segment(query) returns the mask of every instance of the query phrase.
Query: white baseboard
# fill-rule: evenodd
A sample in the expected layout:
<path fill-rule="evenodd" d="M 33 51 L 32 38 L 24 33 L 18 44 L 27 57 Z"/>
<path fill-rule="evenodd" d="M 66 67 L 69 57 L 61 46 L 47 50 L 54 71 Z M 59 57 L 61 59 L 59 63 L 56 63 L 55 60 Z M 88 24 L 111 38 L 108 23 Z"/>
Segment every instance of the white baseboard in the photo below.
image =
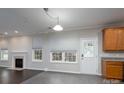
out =
<path fill-rule="evenodd" d="M 101 74 L 99 73 L 92 73 L 94 74 L 88 73 L 81 73 L 80 71 L 80 74 L 91 75 L 101 76 Z"/>
<path fill-rule="evenodd" d="M 48 69 L 47 71 L 59 72 L 68 73 L 80 74 L 80 72 L 70 71 L 64 71 L 60 70 Z"/>
<path fill-rule="evenodd" d="M 48 69 L 46 70 L 46 68 L 43 69 L 39 68 L 25 68 L 28 69 L 35 70 L 39 70 L 48 71 L 58 72 L 71 73 L 80 74 L 80 72 L 68 71 L 56 70 L 52 69 Z"/>
<path fill-rule="evenodd" d="M 48 69 L 48 71 L 59 72 L 68 73 L 81 74 L 92 75 L 101 76 L 103 75 L 99 73 L 95 74 L 88 74 L 79 72 L 71 71 L 64 71 L 51 69 Z"/>
<path fill-rule="evenodd" d="M 34 70 L 38 70 L 47 71 L 58 72 L 68 73 L 81 74 L 85 74 L 85 73 L 78 72 L 74 71 L 65 71 L 52 69 L 48 69 L 46 70 L 46 68 L 31 68 L 28 67 L 24 69 Z M 88 75 L 96 75 L 101 76 L 101 74 L 86 74 Z"/>
<path fill-rule="evenodd" d="M 43 70 L 44 72 L 44 69 L 38 68 L 31 68 L 28 67 L 24 69 L 35 70 Z"/>

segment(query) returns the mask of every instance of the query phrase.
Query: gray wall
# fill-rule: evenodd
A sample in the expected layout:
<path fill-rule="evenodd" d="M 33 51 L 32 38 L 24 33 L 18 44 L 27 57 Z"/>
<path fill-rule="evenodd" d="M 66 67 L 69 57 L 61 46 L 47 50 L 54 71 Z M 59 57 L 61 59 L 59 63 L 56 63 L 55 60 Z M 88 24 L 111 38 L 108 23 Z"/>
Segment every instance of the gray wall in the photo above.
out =
<path fill-rule="evenodd" d="M 52 50 L 78 50 L 76 51 L 80 52 L 80 38 L 91 37 L 97 37 L 98 35 L 98 31 L 100 30 L 96 30 L 92 31 L 89 30 L 85 31 L 76 31 L 60 32 L 56 32 L 45 34 L 29 36 L 11 37 L 3 39 L 0 42 L 0 47 L 8 47 L 9 51 L 9 62 L 0 62 L 0 65 L 3 66 L 10 66 L 12 65 L 11 60 L 11 52 L 14 51 L 28 51 L 28 62 L 26 63 L 26 67 L 32 69 L 44 69 L 48 68 L 48 70 L 61 71 L 70 72 L 74 72 L 79 73 L 80 71 L 80 62 L 78 58 L 78 64 L 70 64 L 50 63 L 49 52 Z M 35 47 L 39 47 L 43 48 L 43 61 L 42 63 L 38 62 L 32 62 L 32 58 L 31 51 L 32 53 L 32 48 L 37 48 Z"/>
<path fill-rule="evenodd" d="M 123 57 L 123 53 L 104 53 L 102 50 L 102 36 L 101 29 L 91 29 L 93 30 L 89 30 L 73 31 L 53 32 L 45 34 L 35 35 L 26 36 L 10 37 L 2 39 L 0 39 L 0 48 L 8 48 L 9 50 L 9 62 L 0 62 L 0 66 L 4 66 L 11 67 L 12 64 L 11 59 L 11 52 L 14 51 L 27 51 L 28 53 L 28 61 L 26 64 L 26 68 L 31 69 L 42 69 L 40 70 L 47 69 L 52 71 L 56 71 L 71 72 L 80 73 L 80 61 L 78 58 L 78 63 L 76 64 L 69 64 L 61 63 L 63 64 L 57 63 L 50 63 L 50 59 L 49 52 L 52 50 L 78 50 L 76 51 L 80 52 L 80 38 L 86 38 L 93 37 L 98 38 L 99 54 L 98 70 L 98 74 L 102 73 L 101 72 L 101 57 L 104 56 L 112 56 L 110 57 L 117 55 L 122 55 Z M 35 47 L 39 48 L 43 48 L 43 61 L 42 63 L 38 62 L 32 62 L 32 56 L 31 51 L 32 53 L 32 48 L 37 48 Z"/>

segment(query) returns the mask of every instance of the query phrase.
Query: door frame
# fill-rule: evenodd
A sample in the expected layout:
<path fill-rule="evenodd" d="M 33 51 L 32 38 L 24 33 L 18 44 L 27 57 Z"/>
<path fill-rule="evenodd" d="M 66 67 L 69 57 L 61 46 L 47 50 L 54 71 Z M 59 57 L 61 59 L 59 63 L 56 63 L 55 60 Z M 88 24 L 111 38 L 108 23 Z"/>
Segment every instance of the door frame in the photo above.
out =
<path fill-rule="evenodd" d="M 98 45 L 98 37 L 92 37 L 90 38 L 90 37 L 88 38 L 87 36 L 86 38 L 80 38 L 80 53 L 79 54 L 80 54 L 80 57 L 79 58 L 80 58 L 80 72 L 81 74 L 86 74 L 86 73 L 83 73 L 82 69 L 81 68 L 83 67 L 81 65 L 82 65 L 82 60 L 81 60 L 81 52 L 83 51 L 81 49 L 82 40 L 95 40 L 97 45 L 96 44 L 97 54 L 96 54 L 97 60 L 96 60 L 98 65 L 97 66 L 98 66 L 97 68 L 97 72 L 96 73 L 93 73 L 94 75 L 99 75 L 99 71 L 98 70 L 99 70 L 99 47 L 98 46 L 100 46 Z M 87 74 L 88 74 L 88 73 Z"/>

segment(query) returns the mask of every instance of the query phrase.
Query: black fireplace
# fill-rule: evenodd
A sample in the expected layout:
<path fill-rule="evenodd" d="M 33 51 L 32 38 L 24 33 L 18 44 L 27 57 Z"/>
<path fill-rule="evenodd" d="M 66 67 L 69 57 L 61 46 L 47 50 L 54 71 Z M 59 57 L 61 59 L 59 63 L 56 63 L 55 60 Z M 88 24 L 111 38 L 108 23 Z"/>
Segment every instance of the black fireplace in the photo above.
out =
<path fill-rule="evenodd" d="M 16 58 L 15 61 L 15 67 L 18 68 L 23 68 L 23 59 L 21 58 Z"/>

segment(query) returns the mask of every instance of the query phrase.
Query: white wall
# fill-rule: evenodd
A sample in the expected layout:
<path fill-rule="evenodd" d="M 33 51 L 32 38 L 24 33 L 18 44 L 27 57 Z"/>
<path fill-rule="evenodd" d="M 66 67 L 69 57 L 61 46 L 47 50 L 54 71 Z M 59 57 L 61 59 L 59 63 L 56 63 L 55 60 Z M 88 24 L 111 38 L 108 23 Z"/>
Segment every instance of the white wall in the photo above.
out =
<path fill-rule="evenodd" d="M 80 59 L 78 59 L 78 63 L 76 64 L 69 64 L 61 63 L 63 64 L 57 63 L 50 63 L 49 52 L 52 50 L 78 50 L 76 51 L 80 52 L 80 38 L 84 38 L 93 37 L 98 38 L 99 54 L 98 70 L 98 74 L 102 73 L 101 72 L 101 57 L 104 56 L 115 56 L 115 53 L 104 53 L 102 50 L 102 36 L 101 29 L 94 29 L 90 30 L 74 31 L 53 32 L 45 34 L 28 36 L 10 37 L 4 39 L 0 39 L 0 48 L 5 47 L 9 49 L 9 62 L 0 62 L 0 66 L 6 66 L 11 67 L 12 64 L 11 59 L 11 52 L 14 51 L 27 51 L 28 53 L 28 62 L 26 64 L 26 68 L 35 69 L 43 69 L 48 68 L 48 70 L 60 71 L 67 72 L 73 72 L 80 73 Z M 32 62 L 32 56 L 31 51 L 32 53 L 32 48 L 37 48 L 35 47 L 42 48 L 43 48 L 43 61 L 42 63 L 38 62 Z M 116 55 L 122 55 L 122 53 L 116 53 Z"/>

